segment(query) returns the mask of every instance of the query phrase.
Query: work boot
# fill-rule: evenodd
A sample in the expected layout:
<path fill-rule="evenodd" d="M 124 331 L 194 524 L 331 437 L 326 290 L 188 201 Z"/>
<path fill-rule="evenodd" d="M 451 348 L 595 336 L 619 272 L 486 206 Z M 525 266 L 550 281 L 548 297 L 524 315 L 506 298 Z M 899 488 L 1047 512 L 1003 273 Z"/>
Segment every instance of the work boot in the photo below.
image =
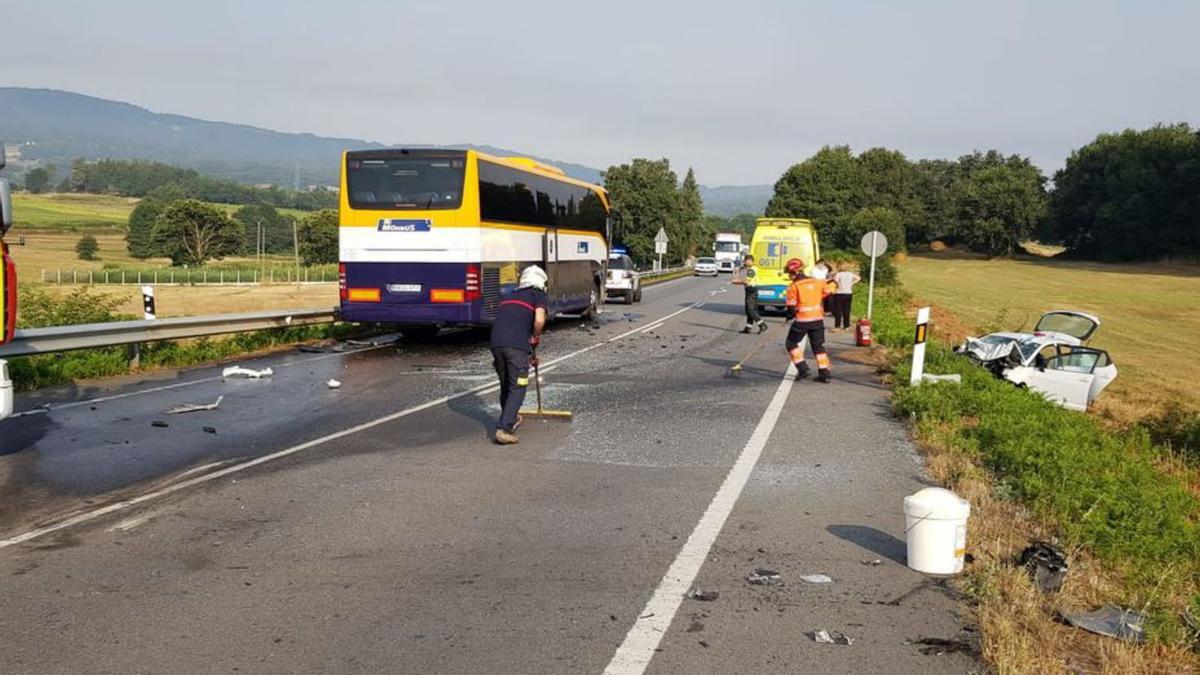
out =
<path fill-rule="evenodd" d="M 502 429 L 497 429 L 495 433 L 495 437 L 494 439 L 497 444 L 504 445 L 516 444 L 519 440 L 515 433 Z"/>
<path fill-rule="evenodd" d="M 743 334 L 750 334 L 752 329 L 751 330 L 751 326 L 747 325 L 740 332 Z"/>
<path fill-rule="evenodd" d="M 816 381 L 822 383 L 828 383 L 832 380 L 830 370 L 826 369 L 820 369 Z"/>
<path fill-rule="evenodd" d="M 758 331 L 760 334 L 768 330 L 768 324 L 764 321 L 760 321 L 758 325 Z"/>
<path fill-rule="evenodd" d="M 810 374 L 810 370 L 806 363 L 801 363 L 797 368 L 797 374 L 795 377 L 795 381 L 801 381 L 808 378 Z"/>

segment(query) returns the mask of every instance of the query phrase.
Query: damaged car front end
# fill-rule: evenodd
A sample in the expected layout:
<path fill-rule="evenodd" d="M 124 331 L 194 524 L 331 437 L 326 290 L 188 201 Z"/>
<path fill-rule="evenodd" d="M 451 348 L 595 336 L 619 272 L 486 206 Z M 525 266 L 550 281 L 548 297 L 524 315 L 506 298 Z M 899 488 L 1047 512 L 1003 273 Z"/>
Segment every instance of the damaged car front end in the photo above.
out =
<path fill-rule="evenodd" d="M 1068 409 L 1084 411 L 1116 377 L 1117 369 L 1106 351 L 1084 346 L 1101 324 L 1099 318 L 1082 312 L 1059 310 L 1043 315 L 1032 333 L 999 332 L 976 338 L 968 338 L 956 351 L 988 369 L 994 374 L 1015 384 L 1038 392 L 1050 400 Z"/>

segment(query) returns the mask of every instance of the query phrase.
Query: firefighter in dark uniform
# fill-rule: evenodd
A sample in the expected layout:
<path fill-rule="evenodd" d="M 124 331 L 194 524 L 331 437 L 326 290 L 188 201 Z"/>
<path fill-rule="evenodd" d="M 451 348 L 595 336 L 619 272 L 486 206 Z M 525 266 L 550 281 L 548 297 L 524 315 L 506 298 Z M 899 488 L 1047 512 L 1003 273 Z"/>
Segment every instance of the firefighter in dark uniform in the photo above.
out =
<path fill-rule="evenodd" d="M 494 438 L 496 443 L 505 445 L 518 443 L 518 438 L 514 432 L 521 422 L 519 412 L 523 404 L 527 388 L 532 351 L 539 343 L 541 334 L 546 322 L 548 302 L 546 291 L 547 275 L 540 267 L 534 265 L 526 268 L 521 274 L 518 289 L 504 297 L 500 304 L 497 316 L 491 330 L 490 343 L 495 369 L 499 378 L 501 412 Z"/>

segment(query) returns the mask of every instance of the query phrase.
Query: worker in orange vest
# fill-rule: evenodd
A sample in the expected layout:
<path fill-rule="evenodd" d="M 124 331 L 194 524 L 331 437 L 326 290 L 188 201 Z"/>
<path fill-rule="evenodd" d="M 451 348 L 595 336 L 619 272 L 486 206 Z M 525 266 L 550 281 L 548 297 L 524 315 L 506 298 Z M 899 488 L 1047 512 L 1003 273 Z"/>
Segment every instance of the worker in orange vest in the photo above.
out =
<path fill-rule="evenodd" d="M 787 308 L 793 319 L 785 344 L 792 362 L 797 368 L 796 381 L 809 377 L 810 371 L 804 357 L 803 340 L 807 337 L 818 366 L 818 382 L 827 383 L 831 380 L 830 361 L 824 345 L 825 334 L 823 300 L 832 293 L 836 286 L 828 281 L 805 275 L 803 261 L 791 258 L 786 264 L 785 271 L 794 282 L 786 289 Z"/>

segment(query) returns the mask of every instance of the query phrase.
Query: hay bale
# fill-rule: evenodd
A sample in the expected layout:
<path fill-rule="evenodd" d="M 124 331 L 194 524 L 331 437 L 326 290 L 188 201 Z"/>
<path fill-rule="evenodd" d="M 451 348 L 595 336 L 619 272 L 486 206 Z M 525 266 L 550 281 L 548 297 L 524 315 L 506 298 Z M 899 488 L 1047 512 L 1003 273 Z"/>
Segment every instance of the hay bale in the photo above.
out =
<path fill-rule="evenodd" d="M 933 252 L 943 252 L 947 250 L 948 246 L 943 242 L 939 240 L 935 240 L 930 243 L 930 250 Z"/>

